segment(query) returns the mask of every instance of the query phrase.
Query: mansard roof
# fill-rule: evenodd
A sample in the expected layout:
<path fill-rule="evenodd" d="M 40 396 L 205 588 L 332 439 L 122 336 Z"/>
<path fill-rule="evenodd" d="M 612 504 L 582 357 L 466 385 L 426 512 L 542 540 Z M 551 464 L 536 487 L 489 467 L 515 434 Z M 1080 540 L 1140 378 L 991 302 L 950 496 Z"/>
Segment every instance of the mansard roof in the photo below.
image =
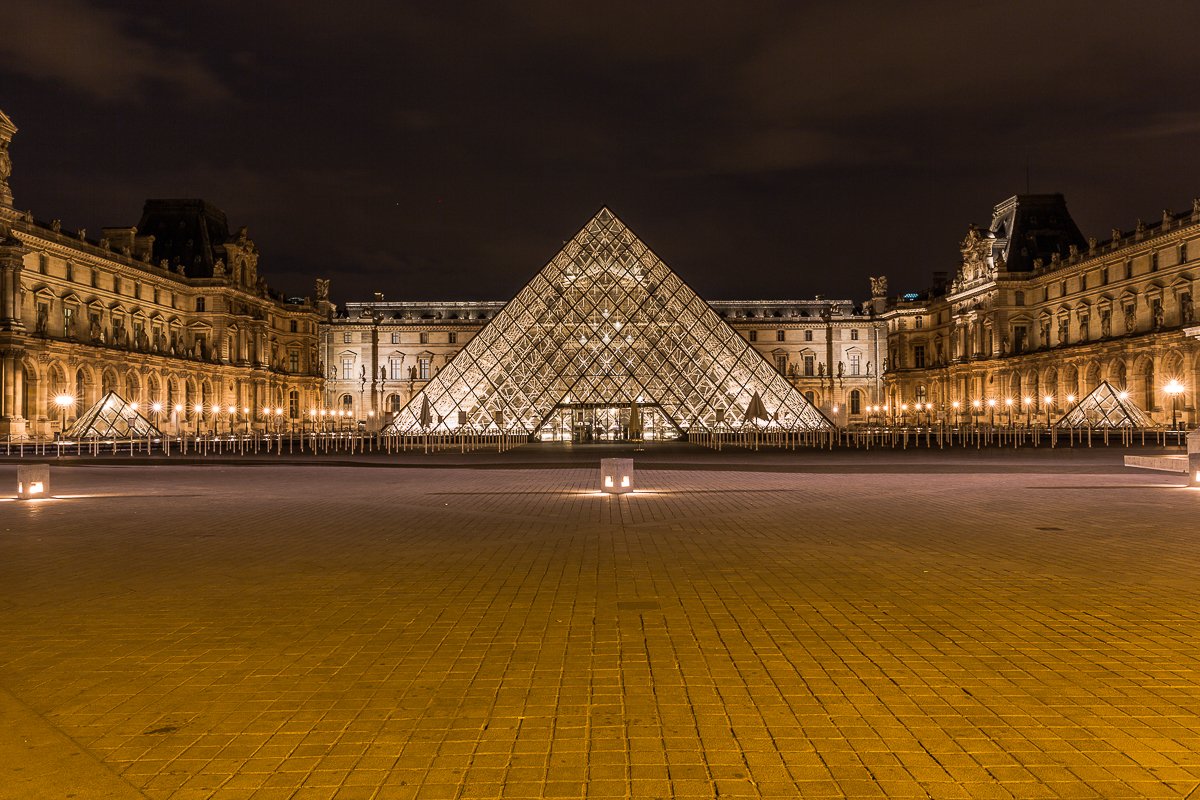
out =
<path fill-rule="evenodd" d="M 204 199 L 151 199 L 146 201 L 141 218 L 137 226 L 138 233 L 154 235 L 153 263 L 157 264 L 166 259 L 172 268 L 181 263 L 186 276 L 192 278 L 213 278 L 214 263 L 223 256 L 220 249 L 230 238 L 226 215 L 221 209 Z"/>
<path fill-rule="evenodd" d="M 1070 255 L 1070 246 L 1074 245 L 1081 251 L 1086 251 L 1088 244 L 1068 211 L 1064 195 L 1058 193 L 1014 195 L 994 207 L 992 220 L 988 228 L 989 236 L 994 239 L 992 257 L 1002 256 L 1009 272 L 1033 271 L 1035 260 L 1041 259 L 1044 264 L 1049 264 L 1056 253 L 1064 260 Z"/>

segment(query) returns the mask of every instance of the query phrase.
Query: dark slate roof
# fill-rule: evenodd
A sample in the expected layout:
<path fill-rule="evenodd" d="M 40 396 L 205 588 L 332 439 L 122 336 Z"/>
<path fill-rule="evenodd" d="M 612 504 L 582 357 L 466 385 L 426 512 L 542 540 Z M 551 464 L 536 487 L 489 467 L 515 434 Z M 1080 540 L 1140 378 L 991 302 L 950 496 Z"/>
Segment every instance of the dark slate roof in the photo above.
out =
<path fill-rule="evenodd" d="M 139 234 L 155 236 L 152 263 L 157 265 L 165 258 L 173 270 L 181 263 L 187 277 L 198 278 L 212 277 L 215 261 L 223 257 L 223 246 L 230 238 L 226 215 L 221 209 L 202 199 L 152 199 L 146 201 L 138 228 Z"/>
<path fill-rule="evenodd" d="M 995 207 L 990 232 L 999 240 L 1007 240 L 1004 255 L 1009 272 L 1033 271 L 1035 259 L 1042 259 L 1044 264 L 1049 265 L 1055 252 L 1065 259 L 1069 256 L 1069 246 L 1073 244 L 1086 253 L 1087 243 L 1067 209 L 1063 194 L 1025 194 L 1012 197 Z"/>

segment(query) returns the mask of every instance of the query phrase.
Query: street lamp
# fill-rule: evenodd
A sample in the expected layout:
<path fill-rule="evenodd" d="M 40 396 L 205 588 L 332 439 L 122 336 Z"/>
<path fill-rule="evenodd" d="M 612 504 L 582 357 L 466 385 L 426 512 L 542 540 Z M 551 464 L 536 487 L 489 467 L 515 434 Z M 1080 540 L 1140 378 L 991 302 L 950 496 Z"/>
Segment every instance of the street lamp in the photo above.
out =
<path fill-rule="evenodd" d="M 1051 424 L 1051 406 L 1054 399 L 1052 395 L 1047 395 L 1043 397 L 1043 399 L 1045 405 L 1046 413 L 1047 427 L 1049 428 Z"/>
<path fill-rule="evenodd" d="M 996 402 L 995 398 L 990 398 L 986 401 L 989 408 L 989 425 L 994 427 L 994 418 L 995 412 Z"/>
<path fill-rule="evenodd" d="M 1008 424 L 1011 428 L 1013 425 L 1012 415 L 1013 399 L 1012 397 L 1006 397 L 1005 402 L 1006 412 L 1008 420 Z"/>
<path fill-rule="evenodd" d="M 65 416 L 68 408 L 74 406 L 76 401 L 73 395 L 66 393 L 61 393 L 56 396 L 54 400 L 55 404 L 60 410 L 60 430 L 59 434 L 60 440 L 65 435 Z"/>
<path fill-rule="evenodd" d="M 960 423 L 960 401 L 954 400 L 951 404 L 954 410 L 955 414 L 955 426 L 958 427 Z"/>
<path fill-rule="evenodd" d="M 1026 413 L 1026 424 L 1028 428 L 1031 421 L 1031 411 L 1032 397 L 1027 395 L 1022 398 L 1022 403 Z"/>
<path fill-rule="evenodd" d="M 1184 389 L 1183 385 L 1176 379 L 1171 379 L 1164 388 L 1165 393 L 1169 395 L 1171 399 L 1172 418 L 1171 423 L 1171 430 L 1177 430 L 1177 398 L 1183 393 Z"/>
<path fill-rule="evenodd" d="M 978 425 L 978 416 L 981 411 L 982 403 L 978 398 L 971 401 L 972 409 L 972 424 Z"/>

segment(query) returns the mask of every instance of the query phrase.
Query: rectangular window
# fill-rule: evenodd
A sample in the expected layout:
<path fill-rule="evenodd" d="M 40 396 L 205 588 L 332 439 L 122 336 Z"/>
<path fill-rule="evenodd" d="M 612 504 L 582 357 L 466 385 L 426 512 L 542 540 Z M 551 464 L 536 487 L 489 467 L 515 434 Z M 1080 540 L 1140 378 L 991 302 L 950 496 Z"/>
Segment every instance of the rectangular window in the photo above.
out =
<path fill-rule="evenodd" d="M 288 353 L 289 372 L 296 374 L 300 372 L 300 358 L 299 351 L 295 349 L 290 349 Z"/>
<path fill-rule="evenodd" d="M 430 373 L 430 358 L 426 357 L 421 357 L 418 361 L 418 379 L 423 380 L 428 380 Z"/>
<path fill-rule="evenodd" d="M 783 342 L 786 340 L 785 331 L 779 329 L 776 333 L 776 342 Z"/>
<path fill-rule="evenodd" d="M 781 374 L 786 374 L 787 368 L 788 358 L 786 354 L 781 353 L 775 355 L 775 364 L 777 371 Z"/>
<path fill-rule="evenodd" d="M 289 323 L 289 331 L 292 333 L 298 333 L 298 322 L 295 320 L 290 320 Z"/>
<path fill-rule="evenodd" d="M 419 342 L 422 344 L 429 344 L 429 332 L 421 332 L 419 335 Z"/>
<path fill-rule="evenodd" d="M 850 340 L 859 340 L 859 329 L 851 329 L 850 334 Z"/>
<path fill-rule="evenodd" d="M 390 378 L 394 380 L 402 379 L 403 359 L 402 357 L 389 357 L 389 370 Z"/>
<path fill-rule="evenodd" d="M 458 339 L 457 338 L 457 332 L 449 332 L 448 335 L 448 344 L 457 344 Z"/>
<path fill-rule="evenodd" d="M 1025 303 L 1025 296 L 1023 291 L 1015 291 L 1013 301 L 1014 305 L 1019 306 L 1023 306 Z"/>
<path fill-rule="evenodd" d="M 858 353 L 851 353 L 849 356 L 849 364 L 850 374 L 853 376 L 857 376 L 861 374 L 861 355 Z"/>
<path fill-rule="evenodd" d="M 1188 259 L 1188 246 L 1187 242 L 1182 242 L 1179 246 L 1179 263 L 1186 263 Z"/>
<path fill-rule="evenodd" d="M 348 332 L 343 333 L 343 343 L 348 344 L 352 343 L 352 333 Z"/>
<path fill-rule="evenodd" d="M 351 380 L 353 376 L 353 371 L 354 357 L 342 357 L 342 374 L 341 376 L 343 380 Z"/>
<path fill-rule="evenodd" d="M 1025 352 L 1028 335 L 1027 327 L 1022 325 L 1018 325 L 1013 327 L 1013 349 L 1014 353 L 1020 353 Z"/>
<path fill-rule="evenodd" d="M 399 332 L 391 332 L 391 344 L 399 344 L 401 340 L 400 337 L 401 336 Z"/>
<path fill-rule="evenodd" d="M 1157 271 L 1159 267 L 1159 255 L 1157 251 L 1151 253 L 1150 258 L 1150 271 Z"/>
<path fill-rule="evenodd" d="M 925 368 L 925 345 L 914 345 L 913 351 L 914 367 L 919 368 Z"/>
<path fill-rule="evenodd" d="M 44 253 L 40 253 L 38 259 L 38 271 L 42 274 L 46 274 L 48 270 L 48 255 Z"/>
<path fill-rule="evenodd" d="M 813 330 L 804 330 L 804 341 L 809 341 L 809 342 L 813 341 Z"/>
<path fill-rule="evenodd" d="M 1133 278 L 1133 261 L 1128 259 L 1125 263 L 1125 279 L 1127 280 Z"/>
<path fill-rule="evenodd" d="M 757 342 L 757 331 L 752 330 L 748 332 L 748 340 L 751 342 Z"/>
<path fill-rule="evenodd" d="M 804 355 L 803 359 L 804 369 L 804 376 L 813 376 L 815 368 L 815 357 L 812 355 Z"/>
<path fill-rule="evenodd" d="M 73 334 L 74 312 L 74 308 L 71 306 L 64 306 L 63 311 L 63 337 L 69 337 Z"/>
<path fill-rule="evenodd" d="M 915 318 L 915 328 L 919 329 L 923 328 L 923 317 L 919 316 Z"/>

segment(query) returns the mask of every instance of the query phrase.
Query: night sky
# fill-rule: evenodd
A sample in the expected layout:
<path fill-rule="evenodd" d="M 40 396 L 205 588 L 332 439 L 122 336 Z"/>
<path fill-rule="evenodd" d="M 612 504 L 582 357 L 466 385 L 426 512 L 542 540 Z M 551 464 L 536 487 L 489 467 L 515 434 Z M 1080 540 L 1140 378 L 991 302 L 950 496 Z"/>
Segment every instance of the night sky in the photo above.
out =
<path fill-rule="evenodd" d="M 1107 238 L 1112 227 L 1157 220 L 1164 206 L 1183 211 L 1200 192 L 1200 68 L 1195 64 L 1200 7 L 1195 3 L 1006 2 L 850 3 L 495 2 L 491 3 L 210 2 L 7 0 L 0 46 L 0 106 L 20 128 L 12 148 L 15 205 L 70 228 L 136 224 L 146 197 L 205 197 L 224 209 L 233 228 L 245 224 L 263 252 L 260 267 L 273 287 L 308 295 L 315 277 L 331 277 L 334 301 L 365 299 L 378 290 L 391 299 L 507 299 L 602 205 L 608 205 L 703 296 L 718 299 L 866 297 L 868 275 L 888 274 L 893 292 L 924 289 L 935 270 L 953 270 L 968 222 L 987 223 L 992 205 L 1027 187 L 1036 192 L 1062 191 L 1084 234 Z"/>

